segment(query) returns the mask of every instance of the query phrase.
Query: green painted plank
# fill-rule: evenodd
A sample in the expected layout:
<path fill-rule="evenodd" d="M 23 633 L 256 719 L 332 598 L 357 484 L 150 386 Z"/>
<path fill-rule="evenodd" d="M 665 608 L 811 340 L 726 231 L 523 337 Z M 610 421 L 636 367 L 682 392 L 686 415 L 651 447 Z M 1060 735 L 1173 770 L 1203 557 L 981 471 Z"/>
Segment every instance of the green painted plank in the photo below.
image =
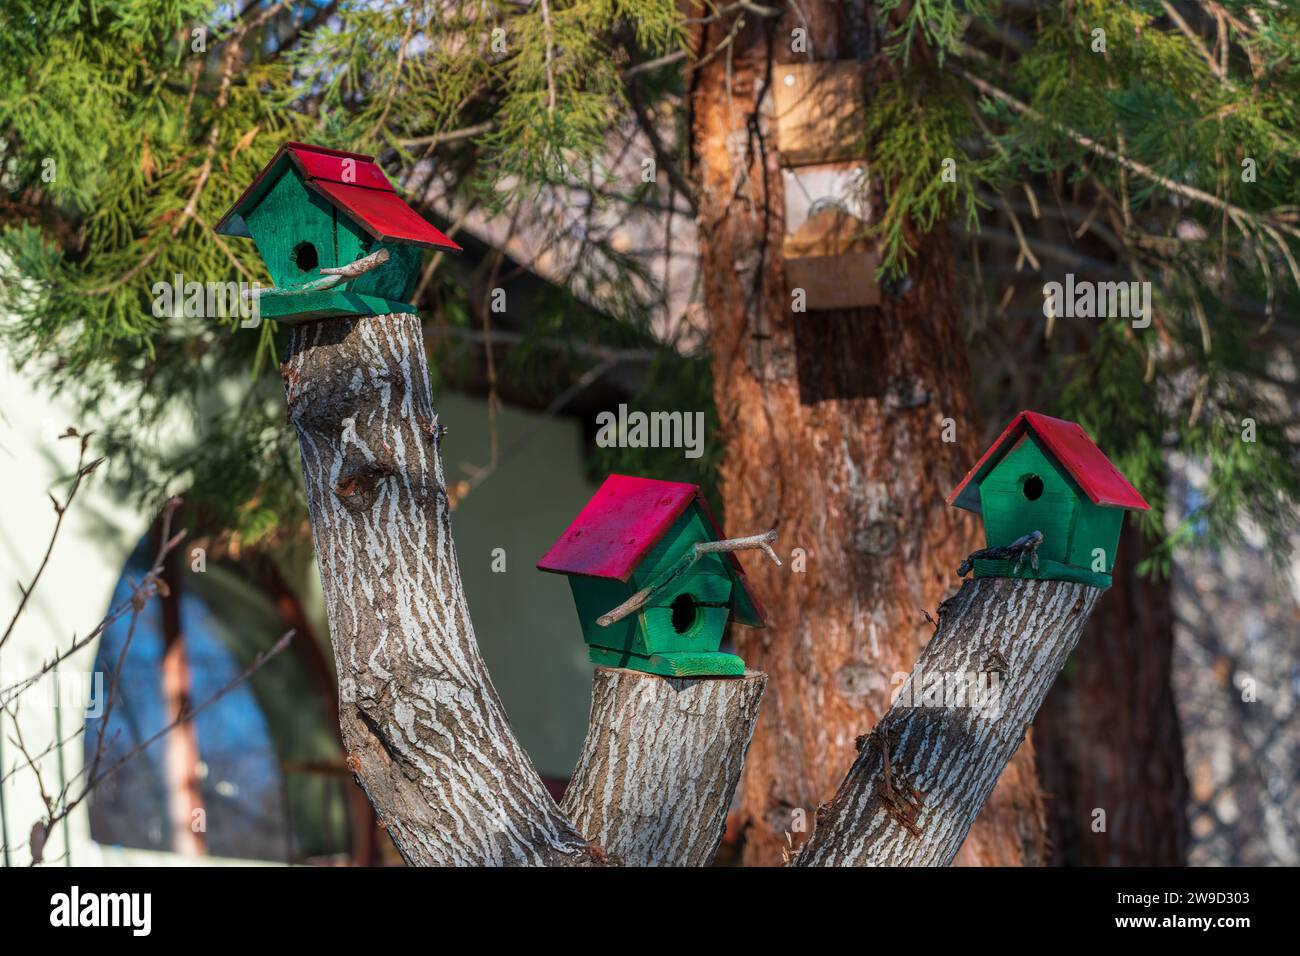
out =
<path fill-rule="evenodd" d="M 1014 561 L 978 559 L 974 563 L 974 576 L 979 577 L 1000 577 L 1039 580 L 1056 580 L 1082 583 L 1104 589 L 1110 587 L 1112 582 L 1111 575 L 1094 572 L 1088 568 L 1078 567 L 1051 560 L 1040 559 L 1038 570 L 1034 569 L 1027 560 L 1022 562 L 1017 569 Z"/>
<path fill-rule="evenodd" d="M 675 651 L 718 651 L 730 613 L 730 603 L 733 586 L 728 574 L 694 570 L 684 574 L 654 598 L 654 604 L 643 609 L 645 642 L 651 653 Z M 678 627 L 684 625 L 686 629 L 679 631 Z"/>
<path fill-rule="evenodd" d="M 1079 506 L 1068 560 L 1069 564 L 1090 568 L 1094 566 L 1094 549 L 1100 548 L 1104 554 L 1104 565 L 1107 572 L 1112 570 L 1125 513 L 1123 509 L 1099 507 L 1090 501 L 1083 501 Z"/>
<path fill-rule="evenodd" d="M 287 324 L 296 324 L 317 319 L 350 315 L 379 315 L 402 312 L 415 314 L 415 306 L 409 303 L 360 294 L 336 288 L 294 295 L 269 295 L 259 299 L 260 316 Z"/>
<path fill-rule="evenodd" d="M 572 575 L 568 578 L 584 640 L 588 644 L 647 656 L 650 652 L 645 639 L 644 625 L 641 614 L 633 614 L 606 627 L 596 624 L 597 618 L 623 603 L 634 593 L 630 585 L 614 580 Z"/>
<path fill-rule="evenodd" d="M 721 652 L 704 653 L 696 652 L 657 654 L 648 657 L 591 646 L 588 658 L 596 665 L 625 668 L 670 677 L 742 676 L 744 672 L 744 662 L 738 656 Z"/>
<path fill-rule="evenodd" d="M 246 217 L 250 234 L 276 286 L 280 288 L 290 288 L 321 277 L 320 268 L 335 267 L 347 263 L 338 261 L 335 235 L 335 207 L 307 188 L 297 171 L 286 163 L 285 170 L 259 203 Z M 303 270 L 298 263 L 294 252 L 302 243 L 310 243 L 314 249 L 317 261 L 314 268 Z"/>
<path fill-rule="evenodd" d="M 1030 434 L 1026 436 L 986 477 L 980 486 L 981 507 L 987 546 L 1004 546 L 1033 531 L 1041 531 L 1045 538 L 1038 552 L 1041 559 L 1066 562 L 1069 556 L 1078 501 L 1082 493 L 1072 483 L 1064 471 Z M 1031 500 L 1024 494 L 1029 477 L 1038 477 L 1042 483 L 1042 492 L 1036 500 Z"/>
<path fill-rule="evenodd" d="M 694 503 L 677 520 L 643 559 L 634 571 L 631 580 L 635 591 L 643 587 L 669 568 L 686 553 L 693 544 L 700 541 L 711 541 L 716 539 L 703 510 Z M 699 573 L 714 573 L 724 575 L 733 583 L 730 599 L 732 613 L 750 622 L 758 619 L 757 609 L 753 606 L 746 591 L 736 581 L 732 564 L 724 554 L 709 554 L 701 558 L 692 569 Z"/>

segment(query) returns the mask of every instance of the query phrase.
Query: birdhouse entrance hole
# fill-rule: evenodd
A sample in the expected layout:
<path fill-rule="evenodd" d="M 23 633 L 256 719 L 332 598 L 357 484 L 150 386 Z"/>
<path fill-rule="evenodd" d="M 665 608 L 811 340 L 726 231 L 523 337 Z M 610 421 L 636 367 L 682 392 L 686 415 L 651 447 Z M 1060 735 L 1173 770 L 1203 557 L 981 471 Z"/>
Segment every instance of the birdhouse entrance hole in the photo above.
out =
<path fill-rule="evenodd" d="M 675 631 L 680 634 L 689 631 L 697 619 L 697 603 L 692 595 L 688 593 L 683 593 L 674 599 L 671 604 L 671 622 Z"/>
<path fill-rule="evenodd" d="M 310 242 L 302 242 L 294 247 L 292 254 L 294 263 L 302 272 L 310 272 L 316 269 L 319 263 L 318 253 L 315 245 Z"/>
<path fill-rule="evenodd" d="M 1043 494 L 1044 488 L 1044 484 L 1041 478 L 1036 475 L 1030 475 L 1023 481 L 1022 490 L 1025 498 L 1031 501 L 1037 500 Z"/>

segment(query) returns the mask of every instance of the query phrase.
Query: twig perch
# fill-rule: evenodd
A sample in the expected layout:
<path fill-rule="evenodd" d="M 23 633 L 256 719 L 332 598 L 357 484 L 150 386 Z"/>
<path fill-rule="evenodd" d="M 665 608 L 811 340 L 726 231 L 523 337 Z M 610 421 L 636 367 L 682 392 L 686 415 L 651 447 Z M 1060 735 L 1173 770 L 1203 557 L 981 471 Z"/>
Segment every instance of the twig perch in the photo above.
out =
<path fill-rule="evenodd" d="M 985 548 L 974 551 L 963 560 L 957 569 L 958 576 L 964 576 L 973 569 L 975 561 L 979 559 L 1004 560 L 1014 558 L 1017 570 L 1025 557 L 1029 557 L 1030 565 L 1034 570 L 1038 569 L 1037 551 L 1044 539 L 1042 532 L 1034 531 L 1017 539 L 1009 545 Z"/>
<path fill-rule="evenodd" d="M 263 289 L 254 290 L 257 298 L 292 296 L 327 290 L 374 270 L 388 261 L 389 257 L 388 249 L 381 249 L 373 253 L 346 265 L 338 267 L 324 267 L 319 270 L 323 277 L 296 287 Z"/>
<path fill-rule="evenodd" d="M 597 619 L 599 626 L 606 627 L 641 609 L 656 593 L 660 592 L 684 573 L 706 554 L 750 550 L 763 550 L 779 568 L 782 563 L 779 557 L 771 546 L 777 535 L 776 529 L 772 529 L 764 533 L 742 537 L 705 542 L 697 542 L 687 554 L 652 582 L 621 604 Z"/>

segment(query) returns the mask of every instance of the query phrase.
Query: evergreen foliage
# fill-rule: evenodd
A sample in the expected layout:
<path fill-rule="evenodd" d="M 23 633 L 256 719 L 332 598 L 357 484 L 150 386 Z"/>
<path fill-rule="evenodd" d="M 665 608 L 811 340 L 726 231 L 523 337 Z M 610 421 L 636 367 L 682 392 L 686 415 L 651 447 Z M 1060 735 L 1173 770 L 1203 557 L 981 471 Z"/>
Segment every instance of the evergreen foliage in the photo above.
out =
<path fill-rule="evenodd" d="M 620 179 L 608 146 L 611 128 L 678 108 L 695 58 L 681 11 L 667 0 L 483 0 L 213 4 L 207 0 L 11 0 L 0 12 L 0 307 L 15 317 L 2 330 L 13 355 L 77 394 L 108 440 L 114 476 L 144 504 L 183 489 L 219 523 L 257 540 L 300 524 L 295 453 L 283 424 L 273 325 L 153 314 L 154 285 L 179 274 L 202 281 L 269 281 L 250 244 L 224 242 L 210 228 L 285 138 L 374 153 L 417 205 L 437 182 L 452 205 L 508 210 L 553 201 L 622 207 L 665 196 L 666 186 Z M 1243 515 L 1260 522 L 1280 549 L 1300 494 L 1295 438 L 1300 152 L 1300 11 L 1292 5 L 1232 1 L 1167 4 L 1145 0 L 1037 3 L 882 0 L 886 49 L 866 111 L 867 151 L 885 201 L 875 228 L 891 279 L 907 271 L 918 233 L 957 221 L 975 233 L 1011 196 L 1076 207 L 1111 238 L 1105 261 L 1128 276 L 1155 284 L 1153 327 L 1141 332 L 1116 319 L 1053 334 L 1051 321 L 1007 326 L 992 336 L 1042 336 L 1048 372 L 1039 383 L 1036 407 L 1080 420 L 1157 507 L 1147 527 L 1155 535 L 1169 450 L 1206 462 L 1209 480 L 1200 509 L 1168 541 L 1232 539 Z M 498 372 L 542 391 L 560 391 L 592 363 L 557 343 L 648 347 L 655 300 L 636 256 L 598 244 L 572 268 L 564 292 L 531 303 L 528 336 Z M 647 407 L 712 408 L 705 354 L 663 348 L 647 379 Z M 438 267 L 422 301 L 436 326 L 473 327 L 484 321 L 481 281 L 470 290 Z M 627 450 L 597 454 L 597 466 L 660 474 L 665 465 Z M 688 130 L 679 115 L 663 142 L 686 177 Z M 188 447 L 163 455 L 157 447 L 180 415 L 197 436 Z M 711 454 L 663 476 L 708 480 L 717 462 Z M 737 8 L 707 6 L 695 16 L 736 17 Z M 454 380 L 457 362 L 444 354 L 435 366 Z M 1256 442 L 1241 441 L 1244 418 L 1256 421 Z M 1032 251 L 1038 217 L 1021 221 Z M 629 82 L 628 69 L 654 60 L 657 64 Z"/>

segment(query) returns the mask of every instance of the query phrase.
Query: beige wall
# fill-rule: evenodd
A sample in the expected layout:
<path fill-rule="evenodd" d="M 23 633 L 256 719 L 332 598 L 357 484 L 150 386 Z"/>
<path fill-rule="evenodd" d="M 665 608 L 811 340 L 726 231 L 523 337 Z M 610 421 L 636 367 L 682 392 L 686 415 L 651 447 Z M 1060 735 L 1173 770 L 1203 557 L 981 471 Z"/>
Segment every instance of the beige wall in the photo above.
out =
<path fill-rule="evenodd" d="M 479 640 L 512 722 L 542 774 L 564 776 L 571 770 L 586 724 L 591 676 L 565 579 L 535 571 L 535 562 L 595 490 L 584 478 L 580 429 L 575 422 L 505 408 L 499 419 L 501 449 L 517 449 L 458 506 L 454 520 L 463 577 Z M 135 543 L 146 532 L 151 518 L 108 497 L 100 480 L 90 480 L 69 513 L 44 576 L 11 640 L 0 652 L 1 687 L 30 674 L 75 635 L 85 635 L 103 616 L 122 568 Z M 12 582 L 31 580 L 56 519 L 46 491 L 62 489 L 76 462 L 77 442 L 55 439 L 68 425 L 87 426 L 73 418 L 67 405 L 37 392 L 28 376 L 13 370 L 6 355 L 0 354 L 0 586 L 0 621 L 7 622 L 20 597 Z M 74 703 L 56 711 L 51 681 L 38 693 L 23 695 L 16 729 L 10 716 L 0 714 L 5 774 L 20 757 L 8 739 L 19 729 L 31 752 L 47 749 L 59 730 L 64 738 L 84 722 L 85 710 Z M 443 422 L 452 429 L 442 445 L 449 481 L 468 476 L 461 464 L 481 465 L 489 461 L 486 403 L 451 394 L 436 400 Z M 53 832 L 44 854 L 50 862 L 83 865 L 125 865 L 187 862 L 173 855 L 98 846 L 91 840 L 84 806 Z M 2 785 L 10 865 L 28 864 L 27 834 L 45 812 L 33 772 L 18 772 Z M 38 762 L 48 790 L 82 770 L 82 741 L 78 736 Z M 89 688 L 96 647 L 90 645 L 60 667 L 64 689 Z M 505 549 L 506 572 L 492 572 L 493 548 Z M 306 601 L 319 602 L 314 582 Z"/>

